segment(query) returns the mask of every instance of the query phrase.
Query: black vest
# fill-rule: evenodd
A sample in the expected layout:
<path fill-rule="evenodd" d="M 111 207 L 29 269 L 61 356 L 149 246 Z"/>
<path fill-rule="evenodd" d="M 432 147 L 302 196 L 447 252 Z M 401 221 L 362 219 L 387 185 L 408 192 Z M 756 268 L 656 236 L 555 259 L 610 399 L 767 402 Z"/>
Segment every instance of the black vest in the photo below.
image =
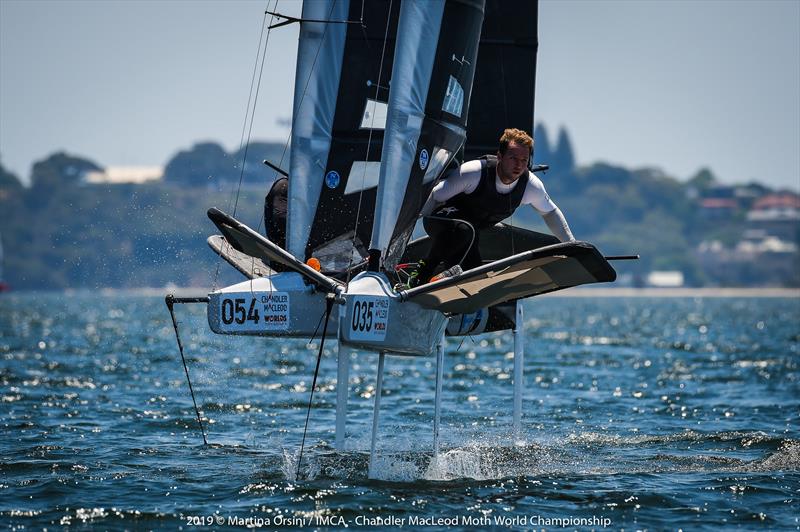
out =
<path fill-rule="evenodd" d="M 515 187 L 507 194 L 498 193 L 496 187 L 496 176 L 497 158 L 493 155 L 487 155 L 480 158 L 487 160 L 482 169 L 480 181 L 474 192 L 467 194 L 458 194 L 446 202 L 443 207 L 454 207 L 459 210 L 455 217 L 466 220 L 477 227 L 487 227 L 495 224 L 512 215 L 521 203 L 528 181 L 528 172 L 524 172 L 517 181 Z"/>

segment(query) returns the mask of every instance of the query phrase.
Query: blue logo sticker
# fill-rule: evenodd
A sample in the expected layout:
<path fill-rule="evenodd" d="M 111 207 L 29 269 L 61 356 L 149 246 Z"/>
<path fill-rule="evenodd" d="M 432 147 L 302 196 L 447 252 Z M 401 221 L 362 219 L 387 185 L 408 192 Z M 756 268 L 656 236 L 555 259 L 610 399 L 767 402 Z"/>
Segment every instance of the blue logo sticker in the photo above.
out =
<path fill-rule="evenodd" d="M 429 161 L 429 155 L 426 149 L 422 149 L 419 156 L 419 165 L 422 170 L 424 170 L 427 168 Z"/>
<path fill-rule="evenodd" d="M 334 171 L 331 171 L 326 174 L 325 178 L 325 182 L 328 188 L 334 189 L 339 186 L 340 180 L 340 176 L 338 172 Z"/>

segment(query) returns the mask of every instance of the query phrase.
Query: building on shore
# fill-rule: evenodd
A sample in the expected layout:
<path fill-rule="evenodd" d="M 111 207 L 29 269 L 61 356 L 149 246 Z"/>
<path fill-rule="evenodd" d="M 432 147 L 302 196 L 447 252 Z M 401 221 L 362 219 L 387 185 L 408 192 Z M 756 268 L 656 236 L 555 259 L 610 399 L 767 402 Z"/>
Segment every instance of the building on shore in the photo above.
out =
<path fill-rule="evenodd" d="M 164 172 L 163 167 L 157 166 L 122 166 L 120 167 L 107 167 L 103 170 L 86 172 L 82 177 L 82 183 L 87 184 L 141 184 L 149 182 L 161 180 Z"/>

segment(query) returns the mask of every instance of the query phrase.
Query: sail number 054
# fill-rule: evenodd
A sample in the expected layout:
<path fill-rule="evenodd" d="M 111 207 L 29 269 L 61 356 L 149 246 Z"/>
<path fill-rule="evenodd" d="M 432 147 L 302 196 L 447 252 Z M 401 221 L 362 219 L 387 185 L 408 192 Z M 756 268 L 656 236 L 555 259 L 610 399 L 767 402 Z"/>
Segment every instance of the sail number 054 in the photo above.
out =
<path fill-rule="evenodd" d="M 255 331 L 279 329 L 286 329 L 289 323 L 290 303 L 288 294 L 283 292 L 271 292 L 267 293 L 249 293 L 243 294 L 237 293 L 231 294 L 227 297 L 221 298 L 219 310 L 219 318 L 224 328 L 229 331 L 246 331 L 251 330 Z"/>
<path fill-rule="evenodd" d="M 243 324 L 247 321 L 258 323 L 260 317 L 255 298 L 251 298 L 249 306 L 246 311 L 245 298 L 237 298 L 235 299 L 225 299 L 222 301 L 221 316 L 223 323 L 229 325 L 235 322 L 238 324 Z"/>

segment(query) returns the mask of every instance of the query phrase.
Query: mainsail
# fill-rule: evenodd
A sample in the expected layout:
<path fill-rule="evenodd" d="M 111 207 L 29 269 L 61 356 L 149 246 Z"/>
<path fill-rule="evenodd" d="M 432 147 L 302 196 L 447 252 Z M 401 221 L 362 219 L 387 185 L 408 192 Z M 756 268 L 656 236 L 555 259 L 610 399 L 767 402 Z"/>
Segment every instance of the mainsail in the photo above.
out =
<path fill-rule="evenodd" d="M 467 158 L 494 151 L 499 134 L 506 127 L 533 128 L 533 101 L 537 42 L 536 31 L 537 2 L 511 3 L 498 0 L 375 0 L 368 2 L 325 0 L 304 3 L 297 65 L 290 173 L 287 249 L 298 258 L 318 257 L 325 271 L 340 272 L 366 259 L 367 243 L 381 259 L 381 265 L 390 270 L 404 252 L 421 206 L 436 180 L 463 147 Z M 362 22 L 358 24 L 332 23 L 346 20 Z"/>
<path fill-rule="evenodd" d="M 538 39 L 537 35 L 538 1 L 512 2 L 501 0 L 487 0 L 480 41 L 476 70 L 472 87 L 472 105 L 470 106 L 466 145 L 464 151 L 464 160 L 470 160 L 485 154 L 496 152 L 499 137 L 505 128 L 518 128 L 532 133 L 534 126 L 534 104 Z"/>
<path fill-rule="evenodd" d="M 466 133 L 467 119 L 483 14 L 484 0 L 459 0 L 403 1 L 397 33 L 404 37 L 397 43 L 392 74 L 392 89 L 389 96 L 387 128 L 381 159 L 380 177 L 372 238 L 370 245 L 371 269 L 377 269 L 380 262 L 387 270 L 398 262 L 410 237 L 420 208 L 433 183 L 463 144 Z"/>
<path fill-rule="evenodd" d="M 325 271 L 341 271 L 363 260 L 370 237 L 385 124 L 386 108 L 400 1 L 385 0 L 363 2 L 343 0 L 304 2 L 296 73 L 289 187 L 289 209 L 287 223 L 287 250 L 302 261 L 312 255 L 320 259 Z M 344 24 L 339 21 L 357 21 Z"/>

